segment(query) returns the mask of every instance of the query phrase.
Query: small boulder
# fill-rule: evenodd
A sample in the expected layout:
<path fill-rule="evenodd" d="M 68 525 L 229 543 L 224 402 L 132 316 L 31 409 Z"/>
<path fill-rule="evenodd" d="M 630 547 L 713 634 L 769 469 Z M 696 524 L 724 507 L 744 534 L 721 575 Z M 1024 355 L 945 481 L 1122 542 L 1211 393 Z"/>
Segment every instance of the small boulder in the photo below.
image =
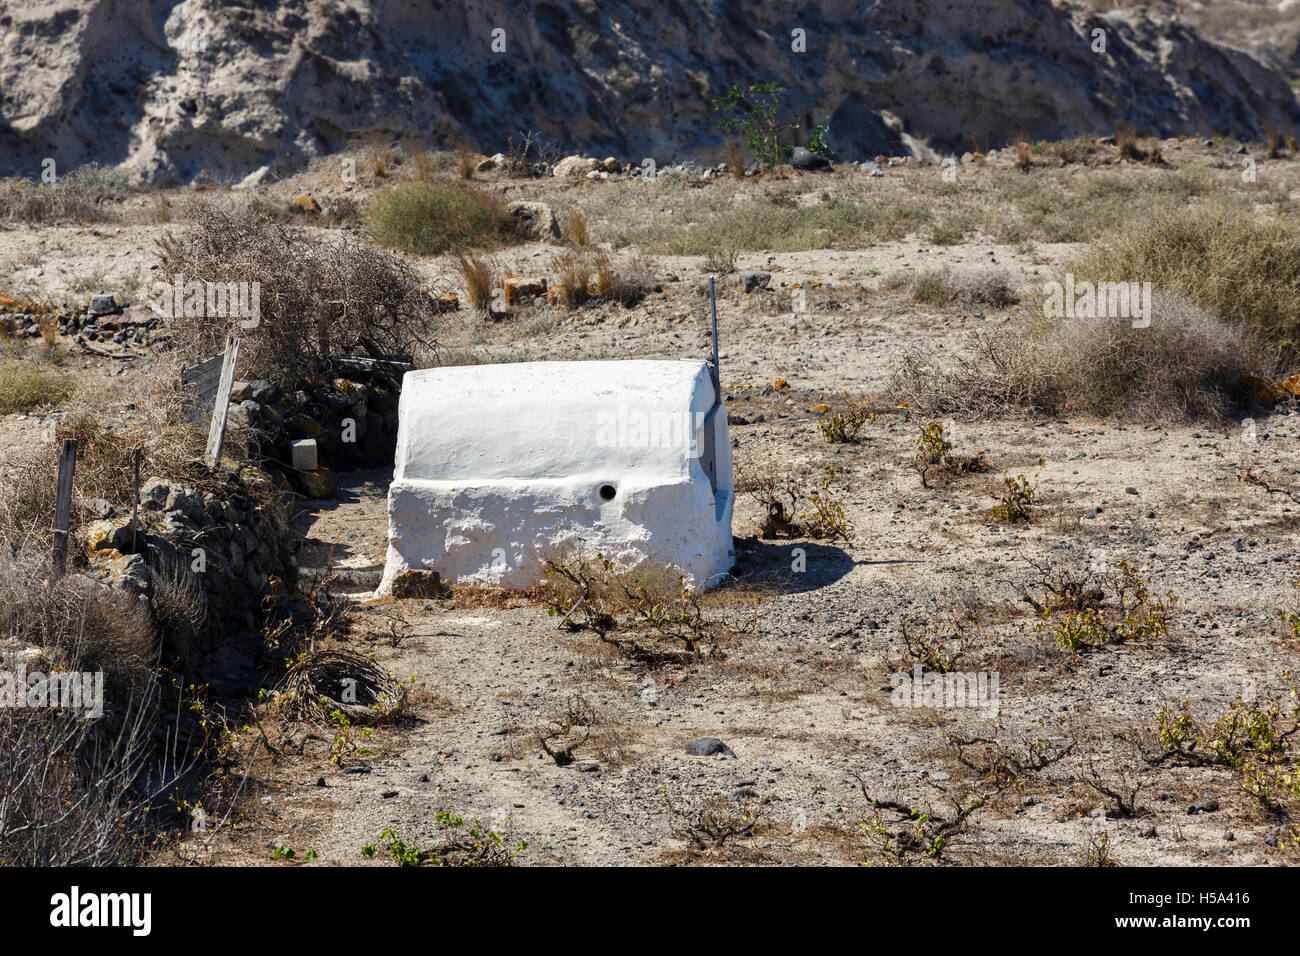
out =
<path fill-rule="evenodd" d="M 573 155 L 559 161 L 553 168 L 552 172 L 556 178 L 570 180 L 577 180 L 585 178 L 589 172 L 598 172 L 600 165 L 599 160 Z"/>
<path fill-rule="evenodd" d="M 312 471 L 295 473 L 294 477 L 298 486 L 304 495 L 310 499 L 325 499 L 333 497 L 338 491 L 338 477 L 330 468 L 320 467 Z"/>
<path fill-rule="evenodd" d="M 545 203 L 520 201 L 509 204 L 507 210 L 513 220 L 516 231 L 525 238 L 538 241 L 554 240 L 561 238 L 561 231 L 553 209 Z"/>
<path fill-rule="evenodd" d="M 770 273 L 761 272 L 753 270 L 741 270 L 739 274 L 739 278 L 743 288 L 746 293 L 750 293 L 767 288 L 771 279 Z"/>
<path fill-rule="evenodd" d="M 294 440 L 291 445 L 292 464 L 295 470 L 302 472 L 312 472 L 317 470 L 319 464 L 317 442 L 313 439 Z"/>
<path fill-rule="evenodd" d="M 797 169 L 808 171 L 825 171 L 831 169 L 831 163 L 824 157 L 814 154 L 805 147 L 796 147 L 790 158 L 790 165 Z"/>
<path fill-rule="evenodd" d="M 88 311 L 93 316 L 111 315 L 120 313 L 122 309 L 113 296 L 108 294 L 99 293 L 91 296 Z"/>
<path fill-rule="evenodd" d="M 705 737 L 690 742 L 685 749 L 685 754 L 693 756 L 721 756 L 735 759 L 736 755 L 727 745 L 717 738 L 711 737 Z"/>
<path fill-rule="evenodd" d="M 507 276 L 504 285 L 507 305 L 513 305 L 523 302 L 531 302 L 534 298 L 545 297 L 547 292 L 547 283 L 545 278 L 535 277 Z"/>
<path fill-rule="evenodd" d="M 261 405 L 273 404 L 281 398 L 281 389 L 270 381 L 262 380 L 254 380 L 247 383 L 250 391 L 249 398 Z"/>
<path fill-rule="evenodd" d="M 126 552 L 132 543 L 132 532 L 129 520 L 97 520 L 88 527 L 85 535 L 87 548 L 90 552 L 103 551 Z"/>
<path fill-rule="evenodd" d="M 408 569 L 399 573 L 393 580 L 392 594 L 395 599 L 435 599 L 441 596 L 441 584 L 439 572 L 417 569 Z"/>

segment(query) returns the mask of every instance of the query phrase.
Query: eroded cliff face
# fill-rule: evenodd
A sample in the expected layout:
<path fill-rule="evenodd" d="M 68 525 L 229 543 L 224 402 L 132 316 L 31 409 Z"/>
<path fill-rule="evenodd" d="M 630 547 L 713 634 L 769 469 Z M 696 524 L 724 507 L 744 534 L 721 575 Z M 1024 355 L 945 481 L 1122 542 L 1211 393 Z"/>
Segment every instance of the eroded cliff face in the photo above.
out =
<path fill-rule="evenodd" d="M 1158 135 L 1201 133 L 1258 138 L 1265 123 L 1289 130 L 1300 120 L 1295 96 L 1282 74 L 1235 50 L 1206 41 L 1184 26 L 1125 16 L 1083 19 L 1038 0 L 922 0 L 892 4 L 818 0 L 756 2 L 669 0 L 647 4 L 607 0 L 523 0 L 516 3 L 426 0 L 242 0 L 0 0 L 0 172 L 36 175 L 47 156 L 63 171 L 88 161 L 122 166 L 140 184 L 186 183 L 201 175 L 224 182 L 288 171 L 359 138 L 410 137 L 438 145 L 463 136 L 490 153 L 524 130 L 539 131 L 558 149 L 658 160 L 713 157 L 724 144 L 708 101 L 731 84 L 777 80 L 788 88 L 787 103 L 808 124 L 830 117 L 832 146 L 844 158 L 906 151 L 920 140 L 939 150 L 968 149 L 972 136 L 989 143 L 1111 132 L 1118 122 Z M 806 52 L 794 52 L 792 30 L 806 30 Z M 1094 30 L 1105 30 L 1106 53 L 1094 52 Z"/>

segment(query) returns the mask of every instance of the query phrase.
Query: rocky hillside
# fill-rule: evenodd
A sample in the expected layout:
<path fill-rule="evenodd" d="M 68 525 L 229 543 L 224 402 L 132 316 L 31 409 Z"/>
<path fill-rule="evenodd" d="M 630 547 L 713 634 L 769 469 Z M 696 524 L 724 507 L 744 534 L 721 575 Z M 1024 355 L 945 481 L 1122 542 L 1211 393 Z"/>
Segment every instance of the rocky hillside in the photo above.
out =
<path fill-rule="evenodd" d="M 1037 0 L 917 0 L 904 4 L 819 0 L 626 2 L 613 0 L 525 0 L 503 3 L 384 0 L 0 0 L 0 172 L 36 175 L 48 156 L 64 171 L 87 161 L 121 165 L 141 184 L 187 183 L 202 174 L 223 182 L 286 172 L 359 138 L 413 137 L 437 146 L 462 136 L 491 153 L 523 129 L 538 131 L 556 152 L 578 149 L 632 159 L 710 158 L 724 146 L 708 102 L 730 84 L 777 80 L 789 88 L 788 104 L 807 126 L 829 116 L 832 144 L 841 157 L 968 147 L 973 137 L 994 146 L 1016 138 L 1056 138 L 1111 131 L 1117 122 L 1157 135 L 1200 133 L 1259 138 L 1263 123 L 1290 130 L 1300 116 L 1285 75 L 1246 54 L 1202 39 L 1190 26 L 1121 13 L 1094 17 Z M 791 50 L 796 29 L 806 30 L 806 53 Z M 1097 29 L 1105 31 L 1106 53 L 1092 51 Z"/>

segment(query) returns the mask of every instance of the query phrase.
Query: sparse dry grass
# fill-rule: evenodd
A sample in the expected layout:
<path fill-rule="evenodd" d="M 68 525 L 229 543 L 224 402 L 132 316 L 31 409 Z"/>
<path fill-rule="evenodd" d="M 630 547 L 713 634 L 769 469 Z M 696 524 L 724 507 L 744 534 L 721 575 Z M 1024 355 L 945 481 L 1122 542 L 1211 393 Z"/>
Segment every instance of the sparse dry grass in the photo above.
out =
<path fill-rule="evenodd" d="M 114 221 L 122 217 L 117 204 L 128 197 L 131 191 L 124 176 L 114 170 L 88 164 L 60 176 L 52 183 L 38 182 L 19 177 L 0 180 L 0 221 L 31 223 L 82 223 Z"/>
<path fill-rule="evenodd" d="M 496 261 L 488 257 L 459 254 L 457 259 L 465 286 L 470 308 L 481 313 L 488 313 L 492 304 L 493 290 L 501 287 L 503 281 L 501 268 Z"/>
<path fill-rule="evenodd" d="M 907 350 L 891 384 L 891 392 L 922 414 L 1086 413 L 1121 416 L 1142 421 L 1213 419 L 1225 417 L 1246 395 L 1246 378 L 1255 368 L 1256 349 L 1243 333 L 1184 300 L 1160 294 L 1153 297 L 1151 326 L 1137 329 L 1129 317 L 1045 321 L 1025 310 L 1020 328 L 976 335 L 966 352 L 952 359 L 919 349 Z"/>
<path fill-rule="evenodd" d="M 0 414 L 9 414 L 62 405 L 71 397 L 75 390 L 75 386 L 71 378 L 64 374 L 45 371 L 23 362 L 7 361 L 0 365 Z"/>
<path fill-rule="evenodd" d="M 1093 245 L 1072 267 L 1077 280 L 1104 281 L 1150 281 L 1159 289 L 1188 298 L 1255 340 L 1282 372 L 1290 371 L 1300 356 L 1300 231 L 1283 219 L 1260 217 L 1247 208 L 1217 204 L 1201 209 L 1174 208 L 1128 224 L 1116 235 Z"/>
<path fill-rule="evenodd" d="M 961 272 L 949 270 L 922 273 L 910 281 L 910 294 L 913 301 L 927 305 L 945 307 L 960 306 L 966 308 L 1004 308 L 1018 302 L 1020 298 L 1013 278 L 1005 269 L 989 269 Z"/>

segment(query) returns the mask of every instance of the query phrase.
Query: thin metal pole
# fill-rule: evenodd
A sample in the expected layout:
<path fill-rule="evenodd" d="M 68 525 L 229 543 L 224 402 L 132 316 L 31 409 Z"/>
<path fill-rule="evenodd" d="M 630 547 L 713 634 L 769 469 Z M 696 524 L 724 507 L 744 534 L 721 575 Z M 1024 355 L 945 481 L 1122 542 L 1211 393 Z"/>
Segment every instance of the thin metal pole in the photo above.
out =
<path fill-rule="evenodd" d="M 717 317 L 715 291 L 714 276 L 710 275 L 709 280 L 709 292 L 711 319 L 712 358 L 712 374 L 715 386 L 715 393 L 717 402 L 721 400 Z"/>

